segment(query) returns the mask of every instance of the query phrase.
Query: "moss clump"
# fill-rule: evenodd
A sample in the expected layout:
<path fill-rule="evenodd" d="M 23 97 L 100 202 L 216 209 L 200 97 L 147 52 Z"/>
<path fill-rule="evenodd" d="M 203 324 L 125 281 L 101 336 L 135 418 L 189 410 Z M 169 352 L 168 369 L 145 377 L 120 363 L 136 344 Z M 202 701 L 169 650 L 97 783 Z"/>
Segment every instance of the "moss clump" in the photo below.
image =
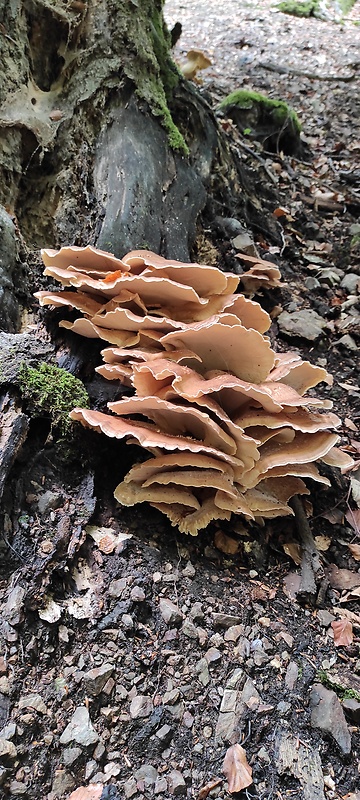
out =
<path fill-rule="evenodd" d="M 280 2 L 277 7 L 281 12 L 295 16 L 308 18 L 312 16 L 316 16 L 320 13 L 319 4 L 319 0 L 304 0 L 304 2 L 298 2 L 291 0 L 284 0 L 284 2 Z"/>
<path fill-rule="evenodd" d="M 271 115 L 274 121 L 277 125 L 282 126 L 287 123 L 291 123 L 295 130 L 300 134 L 301 128 L 301 124 L 296 114 L 286 102 L 281 100 L 274 100 L 270 99 L 258 92 L 247 90 L 236 90 L 228 95 L 220 104 L 219 109 L 223 111 L 232 106 L 236 106 L 241 109 L 251 109 L 257 104 L 262 110 Z"/>
<path fill-rule="evenodd" d="M 68 434 L 74 424 L 68 415 L 75 406 L 84 407 L 89 407 L 89 399 L 86 391 L 81 381 L 62 368 L 42 362 L 38 368 L 33 368 L 23 364 L 19 373 L 19 386 L 23 395 L 34 408 L 36 412 L 50 417 L 53 427 L 57 428 L 62 436 Z"/>
<path fill-rule="evenodd" d="M 350 699 L 354 699 L 360 702 L 360 694 L 356 690 L 342 686 L 339 682 L 328 673 L 324 670 L 319 670 L 317 674 L 317 680 L 323 685 L 327 688 L 335 692 L 341 700 Z"/>

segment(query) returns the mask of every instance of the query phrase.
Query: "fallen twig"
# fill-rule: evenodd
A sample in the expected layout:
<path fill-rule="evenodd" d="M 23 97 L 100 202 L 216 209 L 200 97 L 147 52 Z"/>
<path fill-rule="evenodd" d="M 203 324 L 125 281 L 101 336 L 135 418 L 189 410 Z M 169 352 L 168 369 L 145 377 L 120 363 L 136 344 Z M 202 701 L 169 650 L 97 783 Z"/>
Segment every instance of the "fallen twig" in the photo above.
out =
<path fill-rule="evenodd" d="M 314 601 L 316 596 L 317 591 L 315 577 L 316 572 L 320 569 L 320 564 L 315 542 L 306 516 L 302 502 L 298 496 L 294 496 L 290 502 L 295 514 L 295 521 L 302 547 L 301 576 L 299 589 L 297 595 L 304 599 Z"/>
<path fill-rule="evenodd" d="M 355 73 L 351 73 L 347 75 L 320 75 L 296 68 L 278 64 L 271 62 L 261 62 L 256 66 L 269 70 L 285 74 L 293 74 L 321 81 L 329 81 L 336 82 L 334 81 L 351 82 L 355 77 Z"/>

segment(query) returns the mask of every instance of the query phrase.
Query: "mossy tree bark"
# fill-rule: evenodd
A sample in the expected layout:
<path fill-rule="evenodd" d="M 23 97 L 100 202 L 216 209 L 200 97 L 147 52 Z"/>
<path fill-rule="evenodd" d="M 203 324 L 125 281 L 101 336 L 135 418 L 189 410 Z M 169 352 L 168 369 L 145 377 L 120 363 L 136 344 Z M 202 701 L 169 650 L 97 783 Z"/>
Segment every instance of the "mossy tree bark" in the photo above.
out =
<path fill-rule="evenodd" d="M 187 257 L 195 229 L 195 219 L 207 200 L 204 186 L 218 147 L 217 125 L 210 110 L 189 84 L 185 85 L 169 53 L 169 35 L 162 16 L 163 0 L 13 0 L 0 0 L 0 32 L 4 70 L 0 91 L 0 133 L 3 144 L 0 157 L 0 201 L 17 221 L 22 235 L 29 247 L 54 246 L 64 243 L 95 243 L 120 255 L 133 247 L 149 247 L 178 258 Z M 187 110 L 187 144 L 170 111 L 176 87 L 180 88 Z M 201 157 L 196 158 L 201 137 L 206 138 L 208 145 Z M 197 116 L 195 124 L 204 127 L 194 136 L 192 130 L 195 106 Z M 194 157 L 189 158 L 189 145 Z"/>

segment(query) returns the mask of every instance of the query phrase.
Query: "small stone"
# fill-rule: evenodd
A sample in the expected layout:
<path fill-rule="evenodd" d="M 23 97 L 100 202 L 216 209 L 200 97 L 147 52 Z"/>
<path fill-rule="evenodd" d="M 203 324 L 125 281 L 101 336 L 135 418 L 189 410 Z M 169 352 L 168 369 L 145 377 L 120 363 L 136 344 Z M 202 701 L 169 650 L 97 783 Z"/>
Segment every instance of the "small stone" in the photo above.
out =
<path fill-rule="evenodd" d="M 11 796 L 22 796 L 26 794 L 28 790 L 28 788 L 26 784 L 25 783 L 15 780 L 10 782 L 9 791 Z"/>
<path fill-rule="evenodd" d="M 9 678 L 5 675 L 0 676 L 0 694 L 5 695 L 9 695 L 11 690 L 10 682 Z"/>
<path fill-rule="evenodd" d="M 287 668 L 285 676 L 285 684 L 286 688 L 292 691 L 296 683 L 298 676 L 299 668 L 296 662 L 290 661 Z"/>
<path fill-rule="evenodd" d="M 17 750 L 15 746 L 11 741 L 1 738 L 0 739 L 0 763 L 6 766 L 10 762 L 17 758 Z"/>
<path fill-rule="evenodd" d="M 88 709 L 84 706 L 78 706 L 73 715 L 69 724 L 67 725 L 60 738 L 60 744 L 69 744 L 73 741 L 82 746 L 87 747 L 98 742 L 99 737 L 91 722 Z"/>
<path fill-rule="evenodd" d="M 341 281 L 340 286 L 346 290 L 349 294 L 354 295 L 359 288 L 360 284 L 360 275 L 353 273 L 347 273 Z"/>
<path fill-rule="evenodd" d="M 205 739 L 210 739 L 213 733 L 213 730 L 211 726 L 205 726 L 203 730 L 203 735 Z"/>
<path fill-rule="evenodd" d="M 177 605 L 167 598 L 160 598 L 159 603 L 160 612 L 166 624 L 171 625 L 180 625 L 183 619 L 183 615 L 179 609 Z"/>
<path fill-rule="evenodd" d="M 167 777 L 168 784 L 168 788 L 169 792 L 175 796 L 179 796 L 186 793 L 186 784 L 184 779 L 181 773 L 177 770 L 172 770 Z"/>
<path fill-rule="evenodd" d="M 189 638 L 194 639 L 198 639 L 198 630 L 194 624 L 190 620 L 186 619 L 183 624 L 181 630 L 182 633 Z"/>
<path fill-rule="evenodd" d="M 342 706 L 347 716 L 354 724 L 359 725 L 360 723 L 360 702 L 353 698 L 348 698 L 342 701 Z"/>
<path fill-rule="evenodd" d="M 261 747 L 257 754 L 257 758 L 265 764 L 270 764 L 271 760 L 271 759 L 268 752 L 265 748 L 266 747 Z"/>
<path fill-rule="evenodd" d="M 95 696 L 99 695 L 112 674 L 114 670 L 114 664 L 106 663 L 98 667 L 85 672 L 83 677 L 86 689 L 89 695 Z"/>
<path fill-rule="evenodd" d="M 64 749 L 62 756 L 62 761 L 64 766 L 71 767 L 79 758 L 82 754 L 81 748 L 77 747 L 69 748 Z"/>
<path fill-rule="evenodd" d="M 126 798 L 128 799 L 132 797 L 137 794 L 137 786 L 136 781 L 134 777 L 132 777 L 126 781 L 123 786 L 123 790 Z"/>
<path fill-rule="evenodd" d="M 149 788 L 149 787 L 154 785 L 158 776 L 157 769 L 150 764 L 143 764 L 134 774 L 136 781 L 143 781 L 145 788 Z"/>
<path fill-rule="evenodd" d="M 134 586 L 131 591 L 130 597 L 133 602 L 143 602 L 145 599 L 145 594 L 144 590 L 140 587 L 138 586 Z"/>
<path fill-rule="evenodd" d="M 180 693 L 178 689 L 173 689 L 164 693 L 163 700 L 163 705 L 172 705 L 176 704 L 180 696 Z"/>
<path fill-rule="evenodd" d="M 349 754 L 351 750 L 351 738 L 340 701 L 335 692 L 327 689 L 320 684 L 314 684 L 311 691 L 310 698 L 310 705 L 312 709 L 311 720 L 311 724 L 313 728 L 318 728 L 324 732 L 331 735 L 338 745 L 341 751 L 344 755 Z"/>
<path fill-rule="evenodd" d="M 2 609 L 2 617 L 12 626 L 16 626 L 20 624 L 24 618 L 23 601 L 26 593 L 24 588 L 18 585 L 11 589 L 7 600 Z"/>
<path fill-rule="evenodd" d="M 31 694 L 26 696 L 21 697 L 18 704 L 18 707 L 20 710 L 25 709 L 29 709 L 34 710 L 44 715 L 47 714 L 47 708 L 43 700 L 39 694 Z"/>
<path fill-rule="evenodd" d="M 229 627 L 226 632 L 225 630 L 224 636 L 225 642 L 237 642 L 237 641 L 244 632 L 244 626 L 242 625 L 230 625 L 230 629 Z"/>
<path fill-rule="evenodd" d="M 291 336 L 301 337 L 307 340 L 314 341 L 322 335 L 323 330 L 327 323 L 317 312 L 311 309 L 305 309 L 293 312 L 283 311 L 277 319 L 278 324 L 281 331 Z"/>
<path fill-rule="evenodd" d="M 111 581 L 108 591 L 110 596 L 114 598 L 120 598 L 127 586 L 127 582 L 126 578 L 122 578 L 115 580 Z"/>
<path fill-rule="evenodd" d="M 172 738 L 173 732 L 170 726 L 166 724 L 165 724 L 156 732 L 156 736 L 163 744 L 167 746 Z"/>
<path fill-rule="evenodd" d="M 55 774 L 51 789 L 51 793 L 48 796 L 49 800 L 57 800 L 57 798 L 61 798 L 73 789 L 75 785 L 75 780 L 72 775 L 65 770 L 59 769 L 60 770 L 55 770 Z"/>
<path fill-rule="evenodd" d="M 191 729 L 194 723 L 194 718 L 192 714 L 188 711 L 186 710 L 183 715 L 182 722 L 183 725 L 188 728 Z"/>
<path fill-rule="evenodd" d="M 38 502 L 38 508 L 41 515 L 45 514 L 48 511 L 53 510 L 57 508 L 61 505 L 62 501 L 62 497 L 57 493 L 50 491 L 46 491 L 39 497 Z"/>
<path fill-rule="evenodd" d="M 352 351 L 356 351 L 358 350 L 358 346 L 356 342 L 353 337 L 349 334 L 346 334 L 337 340 L 337 345 L 341 345 L 347 349 Z"/>
<path fill-rule="evenodd" d="M 190 560 L 182 571 L 182 575 L 185 577 L 193 578 L 195 576 L 196 572 L 195 567 L 191 564 Z"/>
<path fill-rule="evenodd" d="M 217 648 L 213 647 L 212 647 L 207 650 L 207 651 L 204 656 L 209 665 L 210 664 L 215 664 L 220 662 L 221 660 L 221 653 Z"/>
<path fill-rule="evenodd" d="M 317 613 L 317 618 L 319 622 L 319 624 L 323 627 L 329 627 L 334 620 L 335 620 L 335 616 L 326 610 L 320 609 Z"/>
<path fill-rule="evenodd" d="M 241 618 L 237 616 L 223 613 L 213 613 L 213 619 L 215 627 L 224 628 L 226 629 L 232 626 L 241 625 Z"/>
<path fill-rule="evenodd" d="M 16 734 L 17 732 L 17 727 L 15 723 L 11 721 L 1 729 L 1 739 L 12 740 Z"/>
<path fill-rule="evenodd" d="M 123 614 L 121 618 L 121 622 L 124 629 L 128 631 L 129 631 L 133 630 L 134 626 L 134 622 L 132 616 L 128 614 Z"/>
<path fill-rule="evenodd" d="M 258 252 L 254 242 L 250 235 L 246 232 L 245 232 L 238 235 L 232 240 L 232 244 L 235 249 L 250 256 L 258 257 Z"/>
<path fill-rule="evenodd" d="M 148 696 L 142 695 L 138 695 L 132 699 L 130 706 L 130 715 L 132 719 L 144 718 L 149 717 L 153 709 L 153 704 L 151 698 Z"/>
<path fill-rule="evenodd" d="M 204 613 L 202 609 L 202 603 L 198 601 L 192 605 L 192 606 L 189 613 L 189 618 L 194 622 L 202 622 L 204 618 Z"/>
<path fill-rule="evenodd" d="M 163 793 L 166 793 L 168 789 L 167 782 L 165 776 L 158 776 L 155 784 L 154 791 L 155 795 Z"/>
<path fill-rule="evenodd" d="M 276 707 L 280 714 L 285 715 L 287 715 L 291 709 L 291 703 L 290 703 L 286 701 L 280 701 Z"/>
<path fill-rule="evenodd" d="M 195 670 L 197 674 L 198 679 L 203 686 L 207 686 L 210 682 L 210 678 L 208 664 L 207 660 L 205 658 L 201 658 L 195 665 Z"/>

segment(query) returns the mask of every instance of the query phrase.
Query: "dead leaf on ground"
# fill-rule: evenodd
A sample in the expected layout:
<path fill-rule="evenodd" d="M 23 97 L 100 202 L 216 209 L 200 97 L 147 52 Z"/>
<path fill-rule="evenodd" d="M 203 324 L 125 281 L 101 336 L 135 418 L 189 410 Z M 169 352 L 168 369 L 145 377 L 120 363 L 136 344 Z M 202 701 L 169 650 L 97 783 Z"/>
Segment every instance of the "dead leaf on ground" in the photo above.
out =
<path fill-rule="evenodd" d="M 358 533 L 360 530 L 360 509 L 351 509 L 349 508 L 345 515 L 346 519 L 354 530 Z"/>
<path fill-rule="evenodd" d="M 68 796 L 67 800 L 100 800 L 104 788 L 103 784 L 90 784 L 85 787 L 79 787 L 75 790 Z"/>
<path fill-rule="evenodd" d="M 358 586 L 348 591 L 346 595 L 342 596 L 338 602 L 343 603 L 349 602 L 352 600 L 356 600 L 360 598 L 360 586 Z"/>
<path fill-rule="evenodd" d="M 327 576 L 331 587 L 340 591 L 349 591 L 360 585 L 360 575 L 347 569 L 340 569 L 334 564 L 330 564 L 326 571 Z"/>
<path fill-rule="evenodd" d="M 217 549 L 226 554 L 234 555 L 239 552 L 240 543 L 234 539 L 228 536 L 220 530 L 216 530 L 214 537 L 214 543 Z"/>
<path fill-rule="evenodd" d="M 331 544 L 331 538 L 323 535 L 315 536 L 315 540 L 316 548 L 319 552 L 326 552 L 329 548 Z"/>
<path fill-rule="evenodd" d="M 210 792 L 213 789 L 220 785 L 223 781 L 223 779 L 212 779 L 214 780 L 210 781 L 204 786 L 200 789 L 198 794 L 197 796 L 197 800 L 206 800 Z"/>
<path fill-rule="evenodd" d="M 85 530 L 88 535 L 93 539 L 98 546 L 100 551 L 106 554 L 111 554 L 116 548 L 120 544 L 125 540 L 131 538 L 133 534 L 122 533 L 124 532 L 116 533 L 115 529 L 95 526 L 87 526 Z"/>
<path fill-rule="evenodd" d="M 302 560 L 302 551 L 299 543 L 293 542 L 287 542 L 282 545 L 285 553 L 293 560 L 296 565 L 300 565 Z"/>
<path fill-rule="evenodd" d="M 343 646 L 350 646 L 353 642 L 353 628 L 351 622 L 347 619 L 339 619 L 341 620 L 336 620 L 331 623 L 332 628 L 334 633 L 334 644 L 336 647 Z"/>
<path fill-rule="evenodd" d="M 335 508 L 327 512 L 322 513 L 320 517 L 324 518 L 332 524 L 342 524 L 344 515 L 342 511 L 339 508 Z"/>
<path fill-rule="evenodd" d="M 345 418 L 344 420 L 346 427 L 355 432 L 359 431 L 358 430 L 358 428 L 356 425 L 353 421 L 346 417 Z"/>
<path fill-rule="evenodd" d="M 299 592 L 301 577 L 299 573 L 290 572 L 285 577 L 283 583 L 283 589 L 286 596 L 291 600 L 296 600 L 297 594 Z"/>
<path fill-rule="evenodd" d="M 349 549 L 352 556 L 356 561 L 360 561 L 360 544 L 352 543 L 354 544 L 348 544 L 348 549 Z"/>
<path fill-rule="evenodd" d="M 245 749 L 238 744 L 234 744 L 227 750 L 223 764 L 223 771 L 226 776 L 228 783 L 228 789 L 230 793 L 236 793 L 241 791 L 252 784 L 252 770 L 247 761 Z"/>

